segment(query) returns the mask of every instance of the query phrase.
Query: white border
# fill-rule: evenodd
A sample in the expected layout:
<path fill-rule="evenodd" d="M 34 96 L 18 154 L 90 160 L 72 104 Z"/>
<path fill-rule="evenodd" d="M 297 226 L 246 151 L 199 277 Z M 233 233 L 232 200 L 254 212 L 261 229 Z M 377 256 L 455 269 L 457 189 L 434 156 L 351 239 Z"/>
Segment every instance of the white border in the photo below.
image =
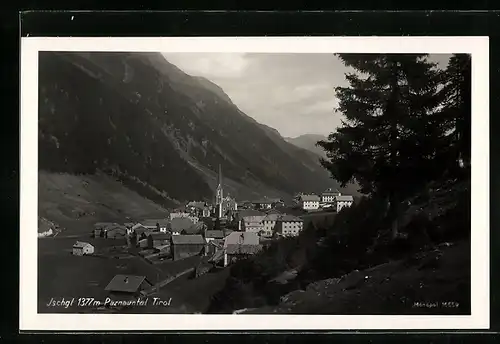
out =
<path fill-rule="evenodd" d="M 201 37 L 191 38 L 104 38 L 21 38 L 21 104 L 20 201 L 20 330 L 88 331 L 111 330 L 125 331 L 130 330 L 301 330 L 384 329 L 489 329 L 489 74 L 488 37 L 236 37 L 214 38 Z M 344 53 L 472 53 L 472 196 L 472 217 L 474 222 L 471 247 L 472 261 L 472 299 L 471 316 L 374 316 L 296 315 L 134 315 L 76 314 L 37 314 L 37 214 L 38 128 L 38 51 L 100 51 L 185 52 Z"/>

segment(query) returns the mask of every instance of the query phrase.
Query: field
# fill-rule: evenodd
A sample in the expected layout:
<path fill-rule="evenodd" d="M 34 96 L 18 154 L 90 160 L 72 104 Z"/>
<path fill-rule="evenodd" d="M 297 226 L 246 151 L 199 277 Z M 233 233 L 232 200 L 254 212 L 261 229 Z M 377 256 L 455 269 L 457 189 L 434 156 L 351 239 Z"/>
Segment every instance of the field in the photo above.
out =
<path fill-rule="evenodd" d="M 132 219 L 150 217 L 154 218 L 168 215 L 167 211 L 151 201 L 128 189 L 119 182 L 104 174 L 88 175 L 72 175 L 60 173 L 54 173 L 39 171 L 38 193 L 39 191 L 39 216 L 49 219 L 63 228 L 65 232 L 74 234 L 86 232 L 90 233 L 95 222 L 127 222 L 127 217 Z"/>
<path fill-rule="evenodd" d="M 116 259 L 87 256 L 79 257 L 71 254 L 72 246 L 76 239 L 71 237 L 58 237 L 38 239 L 38 313 L 56 313 L 65 312 L 72 313 L 86 311 L 74 305 L 68 308 L 60 307 L 50 307 L 46 304 L 52 299 L 68 299 L 84 297 L 92 297 L 98 300 L 104 300 L 107 295 L 104 288 L 116 274 L 145 275 L 153 284 L 170 276 L 195 266 L 200 261 L 201 257 L 195 257 L 175 262 L 169 261 L 162 264 L 154 265 L 148 263 L 138 256 L 125 259 Z M 95 245 L 95 252 L 97 253 L 110 247 L 123 244 L 124 242 L 112 239 L 93 239 L 89 238 L 85 240 Z M 159 294 L 163 299 L 173 297 L 172 291 L 162 289 Z M 155 306 L 157 312 L 161 311 L 174 312 L 178 311 L 173 307 L 163 310 Z M 180 300 L 182 298 L 176 297 L 174 299 Z"/>

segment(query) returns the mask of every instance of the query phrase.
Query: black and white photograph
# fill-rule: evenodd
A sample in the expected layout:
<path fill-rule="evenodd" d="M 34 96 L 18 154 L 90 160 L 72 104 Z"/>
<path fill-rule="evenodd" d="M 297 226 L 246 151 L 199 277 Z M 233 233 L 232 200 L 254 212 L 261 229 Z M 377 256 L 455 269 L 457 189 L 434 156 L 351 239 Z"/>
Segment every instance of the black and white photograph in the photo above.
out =
<path fill-rule="evenodd" d="M 22 62 L 32 63 L 22 79 L 22 89 L 30 88 L 22 99 L 22 138 L 31 145 L 22 147 L 25 197 L 21 192 L 26 227 L 21 230 L 21 304 L 30 309 L 25 322 L 59 326 L 53 319 L 72 317 L 71 326 L 84 326 L 77 316 L 96 315 L 95 323 L 110 324 L 114 316 L 135 315 L 129 329 L 142 329 L 145 322 L 159 330 L 168 315 L 168 329 L 184 328 L 194 314 L 198 322 L 230 321 L 234 328 L 328 328 L 329 319 L 313 320 L 307 316 L 335 316 L 353 321 L 350 327 L 342 321 L 330 325 L 356 328 L 356 315 L 373 320 L 382 315 L 406 321 L 402 327 L 428 326 L 484 326 L 488 311 L 480 296 L 488 290 L 488 266 L 477 267 L 478 261 L 488 256 L 487 193 L 488 117 L 487 94 L 487 64 L 487 50 L 467 51 L 486 44 L 461 44 L 457 41 L 406 44 L 407 51 L 398 51 L 373 37 L 349 52 L 341 38 L 328 38 L 318 51 L 287 38 L 254 50 L 265 38 L 220 43 L 221 49 L 206 49 L 187 40 L 181 50 L 181 39 L 159 39 L 160 44 L 125 45 L 124 41 L 97 44 L 57 43 L 57 39 L 24 41 L 32 46 Z M 382 328 L 398 327 L 394 320 L 383 322 Z"/>

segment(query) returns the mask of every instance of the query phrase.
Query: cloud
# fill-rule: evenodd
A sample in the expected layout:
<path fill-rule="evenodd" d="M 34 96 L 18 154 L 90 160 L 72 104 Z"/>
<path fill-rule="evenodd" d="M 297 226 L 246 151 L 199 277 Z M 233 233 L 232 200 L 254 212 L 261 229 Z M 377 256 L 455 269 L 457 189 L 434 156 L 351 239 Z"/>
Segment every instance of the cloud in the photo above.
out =
<path fill-rule="evenodd" d="M 275 128 L 284 136 L 293 137 L 308 133 L 312 133 L 328 135 L 340 125 L 341 115 L 334 110 L 338 102 L 335 96 L 335 87 L 347 85 L 345 74 L 348 70 L 336 56 L 324 53 L 320 54 L 303 53 L 299 54 L 229 53 L 164 53 L 165 58 L 187 73 L 193 75 L 204 76 L 221 87 L 241 110 L 259 122 Z M 432 56 L 431 59 L 442 65 L 446 63 L 450 55 Z"/>

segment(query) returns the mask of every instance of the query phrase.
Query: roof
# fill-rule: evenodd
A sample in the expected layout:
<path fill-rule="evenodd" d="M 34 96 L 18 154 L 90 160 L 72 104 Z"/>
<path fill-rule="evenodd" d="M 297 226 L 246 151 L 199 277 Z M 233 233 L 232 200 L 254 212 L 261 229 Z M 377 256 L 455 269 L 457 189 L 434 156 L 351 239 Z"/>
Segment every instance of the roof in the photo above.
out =
<path fill-rule="evenodd" d="M 303 219 L 289 214 L 284 214 L 284 215 L 280 217 L 279 221 L 286 222 L 303 222 Z"/>
<path fill-rule="evenodd" d="M 129 293 L 137 292 L 142 283 L 145 281 L 151 285 L 151 283 L 147 280 L 145 276 L 125 275 L 116 275 L 105 288 L 106 291 L 117 292 L 131 292 Z"/>
<path fill-rule="evenodd" d="M 188 218 L 182 217 L 178 217 L 180 218 L 175 218 L 170 221 L 170 229 L 173 231 L 180 232 L 183 230 L 187 230 L 191 228 L 194 224 L 192 220 Z"/>
<path fill-rule="evenodd" d="M 206 233 L 206 237 L 209 238 L 223 238 L 224 236 L 224 234 L 222 230 L 207 230 Z"/>
<path fill-rule="evenodd" d="M 156 233 L 151 233 L 150 236 L 151 236 L 153 240 L 169 240 L 171 236 L 171 234 L 170 233 L 154 232 Z"/>
<path fill-rule="evenodd" d="M 338 201 L 353 201 L 353 196 L 349 195 L 340 195 L 342 196 L 337 196 L 336 199 Z"/>
<path fill-rule="evenodd" d="M 198 234 L 196 235 L 176 235 L 172 236 L 172 242 L 174 245 L 179 244 L 205 244 L 206 242 L 202 235 Z"/>
<path fill-rule="evenodd" d="M 192 201 L 187 204 L 187 207 L 192 207 L 202 209 L 206 207 L 206 203 L 201 201 Z"/>
<path fill-rule="evenodd" d="M 266 214 L 257 210 L 249 209 L 244 209 L 246 210 L 242 210 L 238 211 L 238 217 L 240 218 L 252 216 L 265 216 Z"/>
<path fill-rule="evenodd" d="M 257 234 L 258 233 L 250 232 L 231 232 L 225 239 L 224 245 L 225 247 L 229 245 L 258 245 L 259 243 L 259 238 Z"/>
<path fill-rule="evenodd" d="M 318 202 L 320 201 L 320 197 L 316 195 L 301 195 L 301 200 L 304 201 L 318 201 Z"/>
<path fill-rule="evenodd" d="M 159 224 L 159 226 L 165 226 L 167 225 L 169 221 L 165 219 L 147 219 L 143 221 L 140 223 L 144 226 L 149 227 L 157 226 L 155 225 Z"/>
<path fill-rule="evenodd" d="M 132 222 L 127 222 L 123 224 L 125 225 L 124 226 L 128 228 L 131 228 L 136 224 Z"/>
<path fill-rule="evenodd" d="M 277 221 L 282 215 L 279 213 L 271 213 L 273 214 L 269 214 L 265 217 L 264 217 L 263 221 Z"/>
<path fill-rule="evenodd" d="M 90 243 L 77 241 L 73 246 L 75 248 L 82 248 L 86 246 L 93 246 Z"/>

